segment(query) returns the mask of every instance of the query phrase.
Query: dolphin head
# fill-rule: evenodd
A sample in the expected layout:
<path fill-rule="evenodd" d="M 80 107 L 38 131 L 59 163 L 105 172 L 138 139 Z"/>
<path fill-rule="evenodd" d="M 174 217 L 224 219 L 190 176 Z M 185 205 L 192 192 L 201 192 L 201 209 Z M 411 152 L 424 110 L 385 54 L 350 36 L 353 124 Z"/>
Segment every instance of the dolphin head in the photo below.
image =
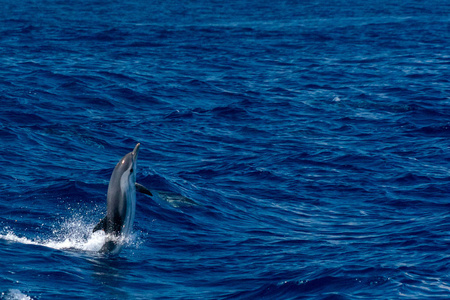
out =
<path fill-rule="evenodd" d="M 122 188 L 125 193 L 128 189 L 128 192 L 135 191 L 135 187 L 137 168 L 137 160 L 140 146 L 139 142 L 135 147 L 133 151 L 124 156 L 122 160 L 118 163 L 123 165 L 121 167 L 123 171 L 121 181 Z"/>
<path fill-rule="evenodd" d="M 125 176 L 127 178 L 130 185 L 134 185 L 136 180 L 137 159 L 140 146 L 139 142 L 135 147 L 133 151 L 125 155 L 119 162 L 116 167 L 116 169 L 121 175 L 121 179 L 123 180 Z"/>
<path fill-rule="evenodd" d="M 137 160 L 140 146 L 140 143 L 139 143 L 135 146 L 134 150 L 125 156 L 124 159 L 129 159 L 128 165 L 129 163 L 129 169 L 130 175 L 133 179 L 133 184 L 134 184 L 136 177 Z"/>

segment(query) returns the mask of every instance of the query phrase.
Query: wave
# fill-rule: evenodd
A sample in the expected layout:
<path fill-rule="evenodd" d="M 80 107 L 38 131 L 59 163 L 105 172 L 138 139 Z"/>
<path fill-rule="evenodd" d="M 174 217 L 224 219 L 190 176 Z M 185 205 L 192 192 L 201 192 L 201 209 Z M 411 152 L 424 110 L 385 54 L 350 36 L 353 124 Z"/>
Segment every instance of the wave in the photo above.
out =
<path fill-rule="evenodd" d="M 384 286 L 390 284 L 391 279 L 383 276 L 372 276 L 357 278 L 341 276 L 342 277 L 330 276 L 325 276 L 310 280 L 273 282 L 264 284 L 257 289 L 233 293 L 224 297 L 224 299 L 307 299 L 321 295 L 323 299 L 347 299 L 346 296 L 354 290 L 360 291 L 373 286 Z"/>

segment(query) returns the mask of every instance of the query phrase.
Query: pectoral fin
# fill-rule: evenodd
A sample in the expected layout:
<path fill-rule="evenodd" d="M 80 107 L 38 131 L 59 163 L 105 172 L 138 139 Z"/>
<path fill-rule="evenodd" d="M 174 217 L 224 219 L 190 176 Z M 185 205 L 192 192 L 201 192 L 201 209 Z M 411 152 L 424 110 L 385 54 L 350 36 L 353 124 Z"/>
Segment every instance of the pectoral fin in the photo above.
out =
<path fill-rule="evenodd" d="M 93 232 L 95 232 L 99 230 L 103 230 L 106 231 L 107 219 L 107 217 L 105 217 L 94 227 Z"/>
<path fill-rule="evenodd" d="M 135 183 L 136 188 L 136 192 L 137 191 L 141 193 L 146 194 L 150 196 L 153 196 L 149 189 L 148 189 L 142 185 L 138 183 Z"/>

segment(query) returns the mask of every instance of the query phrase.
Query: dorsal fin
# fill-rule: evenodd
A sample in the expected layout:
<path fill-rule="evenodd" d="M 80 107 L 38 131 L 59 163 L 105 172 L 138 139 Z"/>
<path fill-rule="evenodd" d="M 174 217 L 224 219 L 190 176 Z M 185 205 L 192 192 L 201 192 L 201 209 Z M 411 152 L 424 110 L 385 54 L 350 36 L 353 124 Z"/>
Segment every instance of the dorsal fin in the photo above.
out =
<path fill-rule="evenodd" d="M 103 230 L 106 231 L 107 221 L 107 217 L 105 217 L 94 227 L 93 232 L 95 232 L 99 230 Z"/>

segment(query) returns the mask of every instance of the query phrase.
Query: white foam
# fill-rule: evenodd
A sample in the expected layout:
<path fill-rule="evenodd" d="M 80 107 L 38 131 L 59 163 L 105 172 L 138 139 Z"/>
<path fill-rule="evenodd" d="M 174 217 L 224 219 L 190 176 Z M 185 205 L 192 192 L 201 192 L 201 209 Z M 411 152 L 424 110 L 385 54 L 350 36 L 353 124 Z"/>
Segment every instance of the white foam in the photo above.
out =
<path fill-rule="evenodd" d="M 22 293 L 20 290 L 16 289 L 11 289 L 6 293 L 2 293 L 1 295 L 2 297 L 0 298 L 7 300 L 32 300 L 32 298 Z"/>
<path fill-rule="evenodd" d="M 25 237 L 21 237 L 17 236 L 14 232 L 9 232 L 5 234 L 0 234 L 0 239 L 16 242 L 24 244 L 37 245 L 43 246 L 60 250 L 67 249 L 73 249 L 87 251 L 99 251 L 103 244 L 105 240 L 105 235 L 99 232 L 93 233 L 90 237 L 86 239 L 82 239 L 75 237 L 68 237 L 62 240 L 56 239 L 41 240 L 40 238 L 34 239 L 30 239 Z"/>
<path fill-rule="evenodd" d="M 43 238 L 39 237 L 33 238 L 22 237 L 18 235 L 11 229 L 7 229 L 0 235 L 0 239 L 25 244 L 38 245 L 60 250 L 69 249 L 88 251 L 99 251 L 105 240 L 105 235 L 103 231 L 92 232 L 93 224 L 88 224 L 74 218 L 70 220 L 63 222 L 58 228 L 54 230 L 50 238 Z"/>
<path fill-rule="evenodd" d="M 99 231 L 92 233 L 93 224 L 84 222 L 76 217 L 64 222 L 52 232 L 52 236 L 49 238 L 44 238 L 38 237 L 34 238 L 22 237 L 18 235 L 10 228 L 6 228 L 0 235 L 0 239 L 18 243 L 43 246 L 59 250 L 64 250 L 68 249 L 92 252 L 98 252 L 104 244 L 106 239 L 112 237 L 107 237 L 103 231 Z M 126 237 L 119 238 L 118 242 L 123 245 L 130 245 L 134 244 L 137 248 L 139 245 L 136 234 L 131 234 Z"/>
<path fill-rule="evenodd" d="M 73 249 L 87 251 L 99 251 L 104 243 L 105 239 L 105 234 L 99 230 L 98 232 L 94 233 L 87 238 L 80 237 L 74 236 L 70 236 L 62 240 L 52 240 L 44 241 L 43 246 L 60 250 L 67 249 Z"/>

